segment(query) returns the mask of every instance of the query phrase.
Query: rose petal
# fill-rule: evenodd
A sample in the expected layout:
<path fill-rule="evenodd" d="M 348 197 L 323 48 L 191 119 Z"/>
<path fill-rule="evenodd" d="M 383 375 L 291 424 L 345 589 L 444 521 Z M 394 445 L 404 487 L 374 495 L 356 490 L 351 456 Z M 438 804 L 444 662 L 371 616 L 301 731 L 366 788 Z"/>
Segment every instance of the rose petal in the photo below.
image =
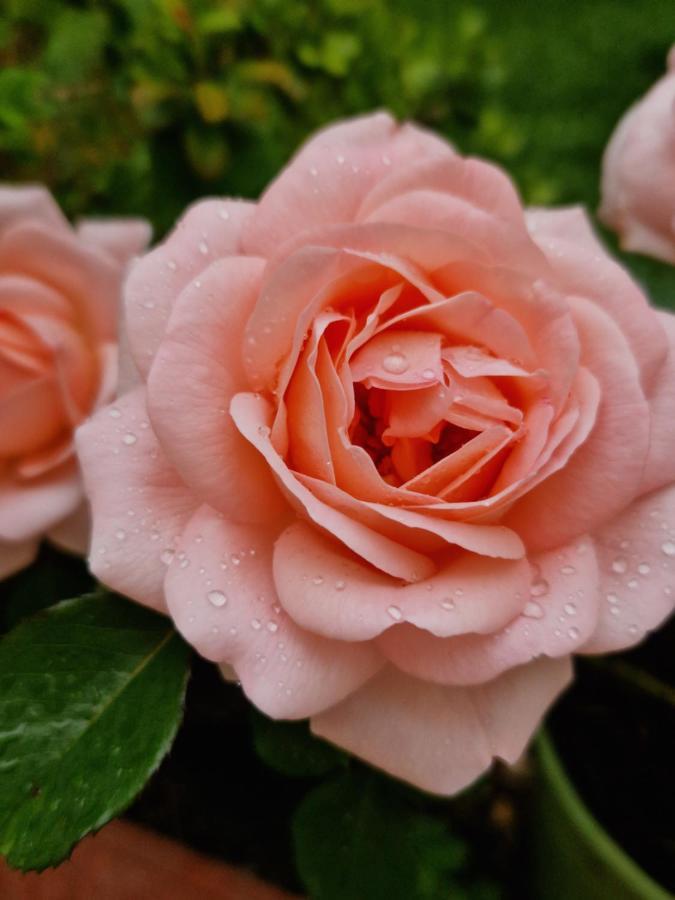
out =
<path fill-rule="evenodd" d="M 188 209 L 165 241 L 132 265 L 125 287 L 126 322 L 130 346 L 136 365 L 143 376 L 147 376 L 153 358 L 163 336 L 173 304 L 186 285 L 215 260 L 240 253 L 240 236 L 243 225 L 254 209 L 254 205 L 246 202 L 209 199 L 197 202 Z"/>
<path fill-rule="evenodd" d="M 109 219 L 88 219 L 80 220 L 77 225 L 77 234 L 81 239 L 98 247 L 112 256 L 121 264 L 125 264 L 133 257 L 143 252 L 149 243 L 152 235 L 152 229 L 149 223 L 142 219 L 132 218 L 113 218 Z"/>
<path fill-rule="evenodd" d="M 281 605 L 300 626 L 316 633 L 345 641 L 370 639 L 400 622 L 411 622 L 436 634 L 445 636 L 474 632 L 491 632 L 510 621 L 522 607 L 530 582 L 529 566 L 525 560 L 510 561 L 487 559 L 471 554 L 462 554 L 450 559 L 433 576 L 414 584 L 402 584 L 367 566 L 305 523 L 299 522 L 289 526 L 277 540 L 274 552 L 274 579 Z"/>
<path fill-rule="evenodd" d="M 639 493 L 647 493 L 675 481 L 675 455 L 673 451 L 673 417 L 675 409 L 675 315 L 660 310 L 657 315 L 668 341 L 668 355 L 655 380 L 652 392 L 648 395 L 650 414 L 650 431 L 648 456 Z"/>
<path fill-rule="evenodd" d="M 393 628 L 380 636 L 377 643 L 387 658 L 400 669 L 415 677 L 443 684 L 468 685 L 489 681 L 505 671 L 528 662 L 540 656 L 555 657 L 567 656 L 583 645 L 595 629 L 599 617 L 598 568 L 592 542 L 586 539 L 577 544 L 533 557 L 533 593 L 527 603 L 522 602 L 517 617 L 490 634 L 465 634 L 445 639 L 409 626 Z M 521 595 L 526 598 L 530 593 L 529 583 Z"/>
<path fill-rule="evenodd" d="M 302 630 L 278 607 L 272 574 L 272 551 L 275 530 L 231 523 L 204 505 L 191 518 L 177 546 L 177 553 L 167 572 L 165 586 L 168 608 L 179 630 L 202 655 L 219 662 L 226 661 L 233 666 L 247 696 L 269 716 L 288 718 L 304 718 L 338 702 L 360 686 L 382 666 L 382 659 L 369 643 L 352 644 L 329 640 Z"/>
<path fill-rule="evenodd" d="M 183 528 L 196 507 L 196 502 L 167 460 L 148 422 L 144 388 L 138 388 L 119 399 L 114 406 L 102 409 L 77 430 L 76 441 L 87 494 L 92 507 L 93 526 L 89 564 L 93 573 L 108 586 L 146 605 L 160 610 L 164 610 L 163 579 Z"/>
<path fill-rule="evenodd" d="M 363 198 L 369 189 L 396 167 L 427 157 L 449 159 L 454 155 L 450 146 L 439 138 L 412 125 L 399 126 L 387 113 L 378 113 L 342 122 L 320 131 L 309 140 L 262 196 L 253 219 L 246 227 L 244 245 L 247 253 L 270 256 L 280 244 L 297 232 L 327 224 L 353 221 Z"/>
<path fill-rule="evenodd" d="M 310 720 L 313 732 L 395 776 L 431 792 L 448 795 L 461 790 L 488 768 L 495 756 L 512 763 L 519 758 L 547 709 L 569 682 L 572 674 L 569 658 L 557 660 L 540 660 L 512 670 L 483 685 L 461 688 L 427 684 L 388 667 L 340 704 Z"/>
<path fill-rule="evenodd" d="M 583 652 L 592 653 L 612 652 L 632 646 L 663 622 L 675 608 L 675 486 L 671 485 L 641 498 L 609 524 L 594 535 L 600 570 L 600 598 L 601 614 L 597 629 L 583 648 Z"/>
<path fill-rule="evenodd" d="M 240 356 L 244 323 L 256 298 L 263 264 L 261 260 L 244 257 L 230 257 L 214 263 L 201 274 L 198 287 L 194 281 L 184 289 L 174 306 L 166 334 L 159 347 L 148 377 L 148 406 L 153 426 L 168 457 L 185 483 L 198 497 L 239 521 L 263 521 L 273 519 L 285 507 L 266 464 L 235 427 L 228 413 L 229 401 L 236 392 L 246 387 Z"/>

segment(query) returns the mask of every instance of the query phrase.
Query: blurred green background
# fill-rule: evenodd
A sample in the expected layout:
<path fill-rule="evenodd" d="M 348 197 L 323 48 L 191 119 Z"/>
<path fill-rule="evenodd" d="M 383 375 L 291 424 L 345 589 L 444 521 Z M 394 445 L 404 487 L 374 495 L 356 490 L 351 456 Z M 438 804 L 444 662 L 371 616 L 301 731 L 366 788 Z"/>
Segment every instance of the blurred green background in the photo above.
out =
<path fill-rule="evenodd" d="M 533 0 L 255 0 L 0 0 L 0 164 L 3 181 L 46 181 L 68 214 L 134 213 L 149 216 L 160 236 L 190 200 L 209 193 L 256 196 L 306 135 L 326 121 L 383 106 L 401 118 L 413 118 L 448 135 L 462 151 L 488 156 L 508 167 L 529 203 L 596 202 L 601 152 L 621 112 L 663 72 L 667 48 L 675 39 L 674 0 L 586 0 L 575 3 Z"/>

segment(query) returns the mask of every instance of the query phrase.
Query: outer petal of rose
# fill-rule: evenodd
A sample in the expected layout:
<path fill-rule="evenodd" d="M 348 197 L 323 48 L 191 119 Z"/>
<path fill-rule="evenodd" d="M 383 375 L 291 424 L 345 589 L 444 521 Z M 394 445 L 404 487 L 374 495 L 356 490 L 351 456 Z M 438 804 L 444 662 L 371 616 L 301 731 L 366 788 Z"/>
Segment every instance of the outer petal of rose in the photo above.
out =
<path fill-rule="evenodd" d="M 430 575 L 435 569 L 435 564 L 426 556 L 381 535 L 317 499 L 314 494 L 301 484 L 274 449 L 270 440 L 271 411 L 263 398 L 248 394 L 238 394 L 232 400 L 230 410 L 232 417 L 240 431 L 265 458 L 290 503 L 300 512 L 373 565 L 393 576 L 407 580 L 413 580 Z"/>
<path fill-rule="evenodd" d="M 364 199 L 358 214 L 359 220 L 365 219 L 384 204 L 399 196 L 415 191 L 431 191 L 454 198 L 465 205 L 467 213 L 479 217 L 488 215 L 502 221 L 524 228 L 523 209 L 516 190 L 508 177 L 498 166 L 476 159 L 455 155 L 437 160 L 423 160 L 397 169 L 387 178 L 377 183 Z"/>
<path fill-rule="evenodd" d="M 341 122 L 320 131 L 307 142 L 262 196 L 254 217 L 246 227 L 244 245 L 247 253 L 270 256 L 281 243 L 297 232 L 327 224 L 353 221 L 363 198 L 372 187 L 394 169 L 426 157 L 449 159 L 454 155 L 452 148 L 443 140 L 413 125 L 398 125 L 387 113 L 378 113 Z"/>
<path fill-rule="evenodd" d="M 256 298 L 263 262 L 255 258 L 230 257 L 213 263 L 200 277 L 200 287 L 193 282 L 184 289 L 173 308 L 167 332 L 159 348 L 148 377 L 148 406 L 153 425 L 167 455 L 185 483 L 197 496 L 238 521 L 268 521 L 278 515 L 285 506 L 267 465 L 235 427 L 228 413 L 229 402 L 234 393 L 246 387 L 241 361 L 244 323 Z"/>
<path fill-rule="evenodd" d="M 448 636 L 471 632 L 490 633 L 506 624 L 522 609 L 530 584 L 530 568 L 525 560 L 512 561 L 488 559 L 471 554 L 462 554 L 444 564 L 435 575 L 414 584 L 404 585 L 366 565 L 303 521 L 289 526 L 277 540 L 274 553 L 274 578 L 281 605 L 302 628 L 340 640 L 359 641 L 371 639 L 399 622 L 411 622 L 438 635 Z"/>
<path fill-rule="evenodd" d="M 53 229 L 38 222 L 31 221 L 13 226 L 0 239 L 0 270 L 25 275 L 46 283 L 71 300 L 78 315 L 96 340 L 110 340 L 116 338 L 120 291 L 120 267 L 116 260 L 92 245 L 86 245 L 72 233 Z"/>
<path fill-rule="evenodd" d="M 42 222 L 50 228 L 55 228 L 65 231 L 70 231 L 69 223 L 47 189 L 38 185 L 28 185 L 24 186 L 0 186 L 0 235 L 18 222 L 30 220 Z"/>
<path fill-rule="evenodd" d="M 81 220 L 77 226 L 77 234 L 84 240 L 104 250 L 116 259 L 119 263 L 124 264 L 133 257 L 143 252 L 149 243 L 152 235 L 152 229 L 149 223 L 142 219 L 134 218 L 113 218 L 109 219 L 89 219 Z"/>
<path fill-rule="evenodd" d="M 620 650 L 635 644 L 671 614 L 675 605 L 675 486 L 671 485 L 637 500 L 621 515 L 594 535 L 596 550 L 600 564 L 601 614 L 597 629 L 583 649 L 583 652 L 598 653 Z"/>
<path fill-rule="evenodd" d="M 646 493 L 675 481 L 675 453 L 673 453 L 673 441 L 675 437 L 674 417 L 675 413 L 675 316 L 670 312 L 659 311 L 657 315 L 667 337 L 669 348 L 667 357 L 655 381 L 652 392 L 649 396 L 650 418 L 650 432 L 649 451 L 646 466 L 644 471 L 640 493 Z"/>
<path fill-rule="evenodd" d="M 163 582 L 167 560 L 171 558 L 177 540 L 197 504 L 164 455 L 148 422 L 144 388 L 138 388 L 119 399 L 114 406 L 102 409 L 77 430 L 76 441 L 88 499 L 91 505 L 93 522 L 90 555 L 90 569 L 99 579 L 112 588 L 156 609 L 164 610 Z"/>
<path fill-rule="evenodd" d="M 29 565 L 33 560 L 37 553 L 39 542 L 35 541 L 27 541 L 18 543 L 4 543 L 0 542 L 0 580 L 5 579 Z"/>
<path fill-rule="evenodd" d="M 0 541 L 21 542 L 41 534 L 70 514 L 78 505 L 82 497 L 82 488 L 76 465 L 71 460 L 41 477 L 26 481 L 11 479 L 6 476 L 0 479 Z"/>
<path fill-rule="evenodd" d="M 164 242 L 133 264 L 125 285 L 126 322 L 131 350 L 141 375 L 146 376 L 163 335 L 175 300 L 188 283 L 216 259 L 240 253 L 240 237 L 243 224 L 253 211 L 255 205 L 247 202 L 209 199 L 199 202 L 190 207 Z"/>
<path fill-rule="evenodd" d="M 51 529 L 48 535 L 49 540 L 58 547 L 76 555 L 85 556 L 88 552 L 91 529 L 91 517 L 89 504 L 85 501 L 71 514 Z"/>
<path fill-rule="evenodd" d="M 641 372 L 643 385 L 649 386 L 662 363 L 667 348 L 663 333 L 643 293 L 623 268 L 612 259 L 593 234 L 587 215 L 581 206 L 559 210 L 540 209 L 528 215 L 528 223 L 533 237 L 547 256 L 555 274 L 556 284 L 563 293 L 586 297 L 603 308 L 621 328 L 634 354 Z"/>
<path fill-rule="evenodd" d="M 391 774 L 430 792 L 446 795 L 453 794 L 469 784 L 488 768 L 495 756 L 512 763 L 519 758 L 547 709 L 571 679 L 572 671 L 569 658 L 554 660 L 539 660 L 512 670 L 483 685 L 468 687 L 447 687 L 425 683 L 388 666 L 347 699 L 326 712 L 312 718 L 311 727 L 313 732 Z"/>
<path fill-rule="evenodd" d="M 190 520 L 177 547 L 178 551 L 166 574 L 165 589 L 169 611 L 182 635 L 205 657 L 220 662 L 226 661 L 233 666 L 245 692 L 254 703 L 267 714 L 279 718 L 304 718 L 338 702 L 359 687 L 382 666 L 382 658 L 370 643 L 353 644 L 329 640 L 300 629 L 278 605 L 272 574 L 272 552 L 275 529 L 233 524 L 207 506 L 202 506 Z"/>
<path fill-rule="evenodd" d="M 553 658 L 570 655 L 586 642 L 596 627 L 600 612 L 598 565 L 591 541 L 586 538 L 574 545 L 536 556 L 531 561 L 534 567 L 533 596 L 518 612 L 517 617 L 492 634 L 469 634 L 443 639 L 409 626 L 393 628 L 381 635 L 377 642 L 384 655 L 398 668 L 418 678 L 443 684 L 466 685 L 487 682 L 507 670 L 542 656 Z"/>
<path fill-rule="evenodd" d="M 639 373 L 632 353 L 618 327 L 604 311 L 587 300 L 569 298 L 581 339 L 583 364 L 597 377 L 602 389 L 602 399 L 593 430 L 585 442 L 574 454 L 565 467 L 522 498 L 505 519 L 505 524 L 518 532 L 531 550 L 547 550 L 571 540 L 577 535 L 593 530 L 614 516 L 632 500 L 640 481 L 648 450 L 649 409 L 639 384 Z"/>

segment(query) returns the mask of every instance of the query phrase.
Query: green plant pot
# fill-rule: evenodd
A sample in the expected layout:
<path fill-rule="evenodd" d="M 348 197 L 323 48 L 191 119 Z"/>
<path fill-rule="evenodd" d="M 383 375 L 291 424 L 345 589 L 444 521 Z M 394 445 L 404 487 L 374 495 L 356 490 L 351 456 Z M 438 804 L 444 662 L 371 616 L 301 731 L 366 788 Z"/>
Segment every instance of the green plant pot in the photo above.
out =
<path fill-rule="evenodd" d="M 536 753 L 538 764 L 538 781 L 535 791 L 533 817 L 533 897 L 537 900 L 675 900 L 675 896 L 655 882 L 609 835 L 591 813 L 573 786 L 547 732 L 543 729 L 536 740 Z"/>

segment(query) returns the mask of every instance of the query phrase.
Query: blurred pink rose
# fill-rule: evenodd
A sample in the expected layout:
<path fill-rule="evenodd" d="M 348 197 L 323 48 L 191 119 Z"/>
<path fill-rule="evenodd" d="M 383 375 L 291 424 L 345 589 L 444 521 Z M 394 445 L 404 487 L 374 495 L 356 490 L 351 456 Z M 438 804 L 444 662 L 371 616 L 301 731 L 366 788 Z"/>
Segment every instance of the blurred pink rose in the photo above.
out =
<path fill-rule="evenodd" d="M 608 226 L 617 231 L 626 250 L 640 252 L 675 264 L 675 47 L 672 47 L 668 61 L 669 72 L 657 82 L 645 96 L 626 113 L 616 129 L 606 149 L 603 164 L 602 201 L 599 216 Z"/>
<path fill-rule="evenodd" d="M 117 331 L 122 275 L 129 256 L 145 248 L 149 235 L 148 225 L 137 220 L 86 221 L 73 231 L 48 192 L 42 187 L 0 187 L 0 579 L 30 563 L 43 535 L 69 550 L 85 553 L 88 536 L 87 517 L 74 449 L 73 430 L 91 411 L 112 399 L 117 376 Z"/>
<path fill-rule="evenodd" d="M 436 793 L 454 793 L 486 769 L 495 755 L 513 761 L 520 755 L 547 707 L 570 680 L 570 653 L 612 651 L 635 643 L 671 611 L 675 570 L 674 317 L 651 310 L 639 289 L 598 244 L 581 210 L 535 211 L 526 218 L 510 181 L 493 165 L 461 157 L 435 136 L 382 114 L 341 123 L 314 136 L 257 203 L 210 199 L 191 208 L 165 243 L 134 265 L 126 289 L 128 336 L 140 383 L 79 430 L 78 442 L 94 515 L 92 569 L 110 586 L 172 616 L 179 630 L 205 657 L 232 667 L 251 701 L 273 717 L 311 717 L 313 731 L 403 779 Z"/>

